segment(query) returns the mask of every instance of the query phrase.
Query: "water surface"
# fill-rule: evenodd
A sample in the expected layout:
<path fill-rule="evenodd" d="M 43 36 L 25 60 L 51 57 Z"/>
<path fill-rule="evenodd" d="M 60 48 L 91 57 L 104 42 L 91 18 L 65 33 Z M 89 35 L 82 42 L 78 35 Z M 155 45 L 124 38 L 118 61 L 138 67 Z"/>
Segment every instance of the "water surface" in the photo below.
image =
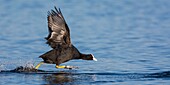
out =
<path fill-rule="evenodd" d="M 63 64 L 68 65 L 78 66 L 79 69 L 68 70 L 60 69 L 54 69 L 55 65 L 50 65 L 46 64 L 41 66 L 39 69 L 47 71 L 47 73 L 29 73 L 7 72 L 0 72 L 0 83 L 3 84 L 15 85 L 22 84 L 70 84 L 84 85 L 90 84 L 103 85 L 116 84 L 118 85 L 123 84 L 130 85 L 134 84 L 149 85 L 169 85 L 170 81 L 169 73 L 170 65 L 169 63 L 170 59 L 170 22 L 170 0 L 120 0 L 119 1 L 113 0 L 86 0 L 82 1 L 74 0 L 70 1 L 62 0 L 28 0 L 30 1 L 20 0 L 15 1 L 11 0 L 1 0 L 0 3 L 0 51 L 0 69 L 7 71 L 12 70 L 19 66 L 26 66 L 26 64 L 36 64 L 43 60 L 37 57 L 51 49 L 47 44 L 46 46 L 44 37 L 48 36 L 47 23 L 47 12 L 55 6 L 60 7 L 70 28 L 72 42 L 82 53 L 93 53 L 99 62 L 78 60 L 73 60 Z M 155 74 L 150 77 L 149 78 L 150 74 Z"/>

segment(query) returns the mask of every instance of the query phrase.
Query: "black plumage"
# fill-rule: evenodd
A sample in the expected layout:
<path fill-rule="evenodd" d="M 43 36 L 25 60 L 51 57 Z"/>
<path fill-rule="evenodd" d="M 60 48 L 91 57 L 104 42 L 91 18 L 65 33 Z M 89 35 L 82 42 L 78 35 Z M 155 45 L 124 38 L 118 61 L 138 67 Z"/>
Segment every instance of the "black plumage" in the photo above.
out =
<path fill-rule="evenodd" d="M 70 35 L 70 31 L 68 26 L 65 20 L 63 15 L 62 14 L 60 9 L 57 9 L 55 6 L 55 10 L 51 10 L 51 12 L 48 12 L 48 18 L 47 16 L 48 22 L 49 35 L 46 38 L 47 42 L 46 43 L 53 49 L 40 56 L 44 61 L 46 63 L 54 64 L 58 65 L 62 63 L 66 62 L 73 59 L 77 59 L 90 60 L 96 60 L 92 54 L 84 54 L 80 53 L 76 47 L 71 43 Z"/>

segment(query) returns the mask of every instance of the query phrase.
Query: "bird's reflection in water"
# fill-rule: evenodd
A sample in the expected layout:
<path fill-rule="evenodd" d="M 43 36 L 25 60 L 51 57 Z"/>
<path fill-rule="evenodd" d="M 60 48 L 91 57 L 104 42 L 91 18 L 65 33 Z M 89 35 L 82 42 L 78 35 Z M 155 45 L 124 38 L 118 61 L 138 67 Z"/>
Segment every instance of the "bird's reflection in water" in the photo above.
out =
<path fill-rule="evenodd" d="M 60 84 L 58 85 L 63 84 L 72 84 L 70 85 L 80 84 L 81 83 L 82 85 L 83 81 L 85 83 L 90 82 L 94 82 L 95 80 L 95 75 L 90 75 L 82 74 L 82 76 L 80 72 L 80 74 L 65 73 L 61 72 L 63 73 L 52 74 L 44 75 L 43 78 L 45 81 L 46 83 L 47 81 L 47 85 L 50 84 L 48 85 L 53 84 Z"/>
<path fill-rule="evenodd" d="M 52 84 L 62 84 L 72 82 L 75 80 L 70 76 L 66 74 L 52 74 L 50 75 L 44 75 L 43 78 L 47 83 Z"/>

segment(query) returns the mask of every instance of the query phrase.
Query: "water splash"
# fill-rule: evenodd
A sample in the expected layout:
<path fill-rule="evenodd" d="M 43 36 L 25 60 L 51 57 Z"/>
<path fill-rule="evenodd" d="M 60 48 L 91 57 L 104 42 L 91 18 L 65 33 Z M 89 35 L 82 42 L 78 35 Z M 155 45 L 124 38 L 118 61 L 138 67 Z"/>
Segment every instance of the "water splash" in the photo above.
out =
<path fill-rule="evenodd" d="M 28 61 L 25 65 L 16 67 L 12 70 L 11 69 L 7 69 L 7 68 L 9 64 L 1 64 L 0 67 L 0 72 L 8 71 L 11 72 L 35 72 L 39 70 L 35 69 L 35 68 L 34 64 L 33 64 L 29 62 Z"/>
<path fill-rule="evenodd" d="M 38 70 L 33 67 L 27 66 L 23 67 L 25 66 L 20 66 L 16 68 L 13 70 L 9 70 L 12 72 L 37 72 Z"/>
<path fill-rule="evenodd" d="M 6 69 L 4 65 L 5 64 L 0 64 L 0 71 L 4 69 Z"/>

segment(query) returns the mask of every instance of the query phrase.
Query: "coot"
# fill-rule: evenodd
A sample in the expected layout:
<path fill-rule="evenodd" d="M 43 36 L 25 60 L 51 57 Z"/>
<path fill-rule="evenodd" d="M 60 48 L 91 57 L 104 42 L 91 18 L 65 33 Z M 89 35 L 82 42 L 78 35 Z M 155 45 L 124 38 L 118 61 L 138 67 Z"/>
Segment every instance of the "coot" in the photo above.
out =
<path fill-rule="evenodd" d="M 56 68 L 73 68 L 70 66 L 59 66 L 60 64 L 68 61 L 74 59 L 92 60 L 97 61 L 97 59 L 91 54 L 84 54 L 78 51 L 78 50 L 71 42 L 70 35 L 70 31 L 68 26 L 61 12 L 61 10 L 54 7 L 55 9 L 48 12 L 48 18 L 47 16 L 48 22 L 48 27 L 49 33 L 47 37 L 45 38 L 47 41 L 46 43 L 53 49 L 40 56 L 38 56 L 44 60 L 44 61 L 41 62 L 34 68 L 38 69 L 41 64 L 45 63 L 52 64 L 56 64 Z"/>

